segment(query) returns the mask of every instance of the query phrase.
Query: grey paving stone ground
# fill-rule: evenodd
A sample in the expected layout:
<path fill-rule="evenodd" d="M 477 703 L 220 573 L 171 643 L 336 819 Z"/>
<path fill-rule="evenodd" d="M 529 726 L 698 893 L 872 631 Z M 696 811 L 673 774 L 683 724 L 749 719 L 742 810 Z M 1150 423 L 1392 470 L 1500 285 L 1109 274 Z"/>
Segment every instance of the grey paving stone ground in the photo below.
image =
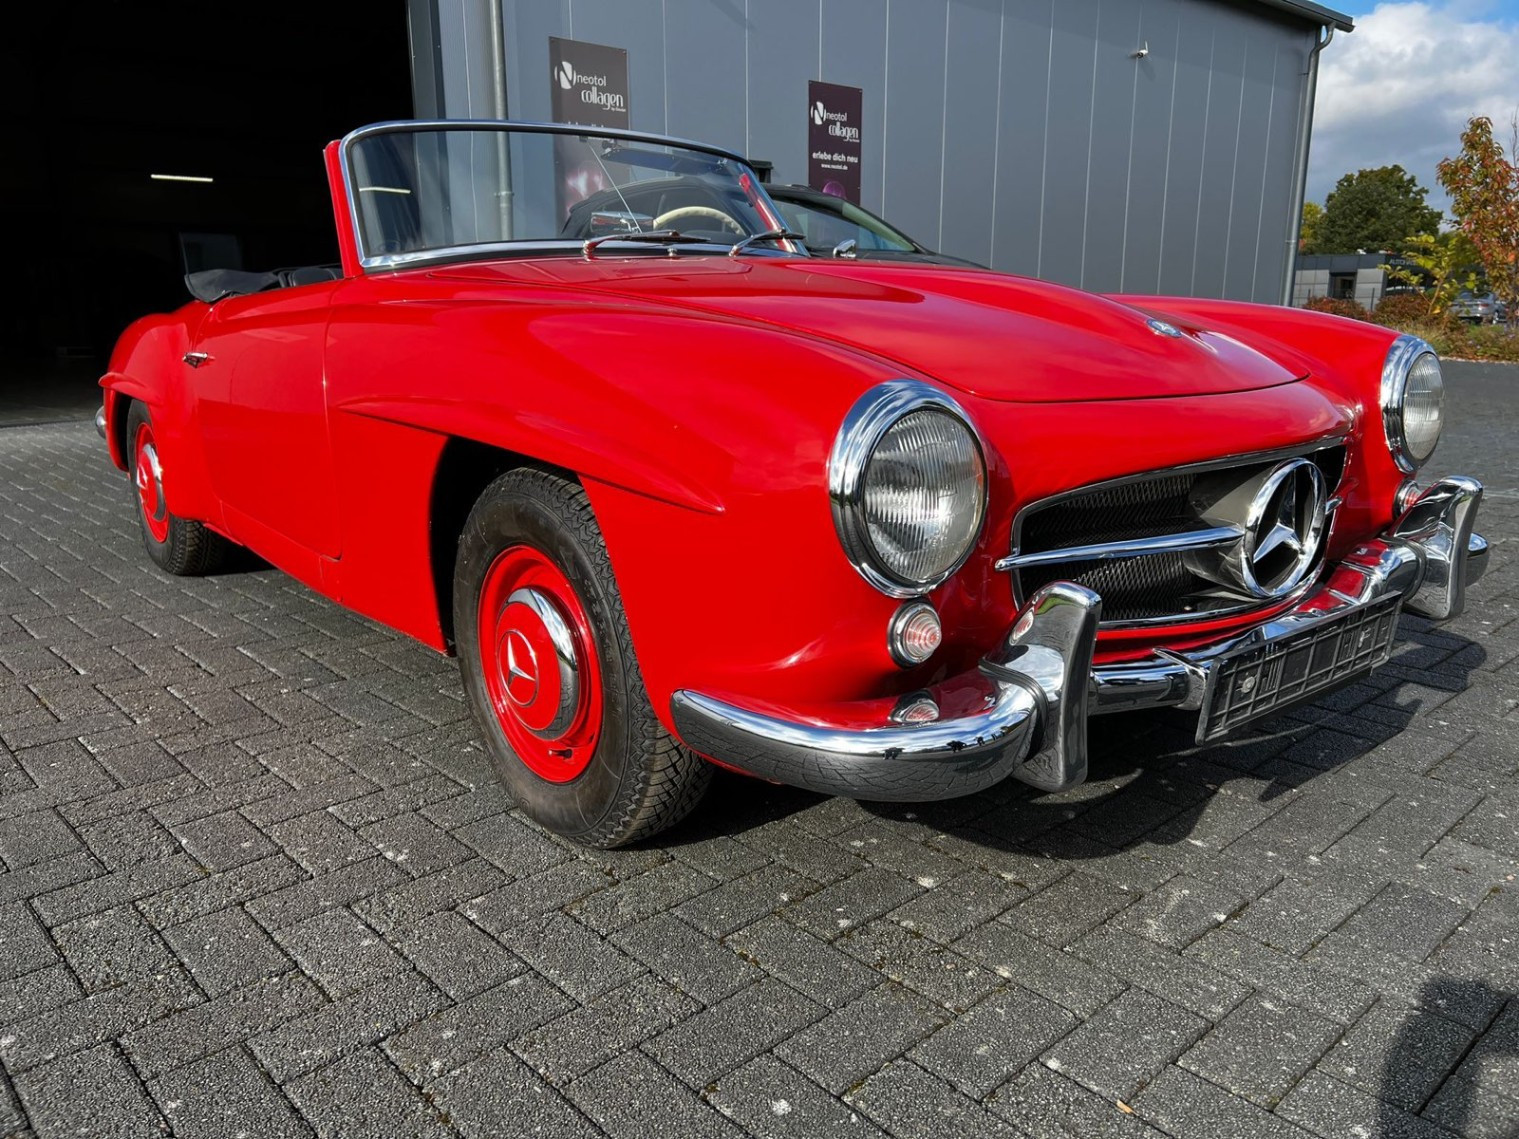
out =
<path fill-rule="evenodd" d="M 1091 783 L 1055 797 L 1010 784 L 957 803 L 886 808 L 720 778 L 703 811 L 654 846 L 612 854 L 578 851 L 527 824 L 495 784 L 473 739 L 453 665 L 258 568 L 187 582 L 156 573 L 139 549 L 123 487 L 77 404 L 30 395 L 0 425 L 0 1135 L 230 1136 L 975 1136 L 1362 1139 L 1519 1135 L 1519 417 L 1519 369 L 1450 366 L 1454 423 L 1435 465 L 1483 477 L 1494 566 L 1463 617 L 1440 628 L 1405 617 L 1397 658 L 1382 674 L 1221 747 L 1196 752 L 1186 723 L 1160 716 L 1096 723 Z"/>

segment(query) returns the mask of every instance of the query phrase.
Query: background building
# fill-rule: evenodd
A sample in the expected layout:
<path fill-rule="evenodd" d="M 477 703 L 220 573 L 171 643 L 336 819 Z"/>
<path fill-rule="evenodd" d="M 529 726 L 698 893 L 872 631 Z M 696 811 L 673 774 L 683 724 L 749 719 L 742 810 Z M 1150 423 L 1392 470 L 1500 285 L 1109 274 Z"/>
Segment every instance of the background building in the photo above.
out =
<path fill-rule="evenodd" d="M 1336 299 L 1353 300 L 1368 310 L 1376 308 L 1389 285 L 1399 286 L 1401 282 L 1390 280 L 1386 271 L 1389 266 L 1409 267 L 1409 262 L 1394 254 L 1377 253 L 1373 254 L 1299 254 L 1296 261 L 1292 304 L 1300 307 L 1314 298 L 1326 297 Z"/>
<path fill-rule="evenodd" d="M 1156 292 L 1280 302 L 1286 299 L 1298 226 L 1317 47 L 1328 29 L 1350 29 L 1348 18 L 1314 4 L 1284 0 L 580 0 L 410 0 L 417 116 L 551 119 L 550 37 L 561 37 L 625 49 L 631 127 L 708 140 L 773 163 L 777 182 L 807 182 L 809 81 L 857 87 L 861 94 L 860 201 L 928 245 L 999 268 L 1101 291 Z"/>
<path fill-rule="evenodd" d="M 259 269 L 335 258 L 320 146 L 362 123 L 407 116 L 552 118 L 554 90 L 573 100 L 587 91 L 550 86 L 550 38 L 613 47 L 629 125 L 714 141 L 773 164 L 777 181 L 808 182 L 813 140 L 841 141 L 855 164 L 859 200 L 929 245 L 1000 268 L 1094 289 L 1287 300 L 1319 42 L 1347 19 L 1305 0 L 323 0 L 288 18 L 197 0 L 90 0 L 80 5 L 31 6 L 0 40 L 1 118 L 14 160 L 0 165 L 18 295 L 0 311 L 0 360 L 83 357 L 90 372 L 130 318 L 183 303 L 182 274 L 214 263 Z M 849 98 L 814 124 L 816 80 Z M 827 136 L 846 114 L 857 139 Z M 570 44 L 574 63 L 607 58 Z"/>

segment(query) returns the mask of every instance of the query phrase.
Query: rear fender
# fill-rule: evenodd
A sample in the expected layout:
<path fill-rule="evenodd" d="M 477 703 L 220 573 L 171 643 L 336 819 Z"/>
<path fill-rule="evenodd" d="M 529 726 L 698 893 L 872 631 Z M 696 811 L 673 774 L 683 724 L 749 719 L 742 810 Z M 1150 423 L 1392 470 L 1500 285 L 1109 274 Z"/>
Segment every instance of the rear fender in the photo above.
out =
<path fill-rule="evenodd" d="M 152 315 L 136 321 L 122 334 L 112 355 L 110 369 L 101 380 L 107 419 L 107 438 L 112 460 L 120 469 L 128 469 L 130 443 L 125 437 L 129 402 L 135 400 L 146 404 L 152 417 L 155 441 L 164 461 L 164 496 L 170 511 L 177 516 L 217 523 L 220 512 L 210 487 L 203 443 L 195 424 L 195 398 L 189 384 L 190 369 L 182 359 L 193 343 L 193 331 L 209 309 L 195 302 L 171 314 Z"/>

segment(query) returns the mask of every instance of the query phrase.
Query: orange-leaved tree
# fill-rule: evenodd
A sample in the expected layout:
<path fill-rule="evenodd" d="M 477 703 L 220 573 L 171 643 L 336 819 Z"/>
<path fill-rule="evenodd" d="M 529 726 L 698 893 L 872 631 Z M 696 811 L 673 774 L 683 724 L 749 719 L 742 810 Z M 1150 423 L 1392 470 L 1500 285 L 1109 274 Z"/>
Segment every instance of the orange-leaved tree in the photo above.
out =
<path fill-rule="evenodd" d="M 1462 149 L 1458 156 L 1440 161 L 1436 177 L 1449 196 L 1459 229 L 1473 242 L 1480 256 L 1491 289 L 1507 306 L 1510 324 L 1519 319 L 1519 115 L 1514 122 L 1514 138 L 1508 155 L 1494 136 L 1492 120 L 1482 116 L 1471 118 L 1461 136 Z"/>

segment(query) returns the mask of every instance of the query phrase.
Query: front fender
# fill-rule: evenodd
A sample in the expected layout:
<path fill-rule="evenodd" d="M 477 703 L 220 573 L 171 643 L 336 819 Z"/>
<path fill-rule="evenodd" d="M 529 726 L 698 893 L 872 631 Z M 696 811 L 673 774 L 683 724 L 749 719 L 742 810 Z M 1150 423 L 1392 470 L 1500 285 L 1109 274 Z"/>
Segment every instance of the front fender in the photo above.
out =
<path fill-rule="evenodd" d="M 528 455 L 602 482 L 699 512 L 722 513 L 729 496 L 748 479 L 796 478 L 784 472 L 805 457 L 791 452 L 823 431 L 813 448 L 825 453 L 845 409 L 866 385 L 904 373 L 843 348 L 749 323 L 643 303 L 590 298 L 561 289 L 461 290 L 456 282 L 406 281 L 406 301 L 391 301 L 382 281 L 356 280 L 339 293 L 328 335 L 327 384 L 334 432 L 351 416 L 385 420 Z"/>
<path fill-rule="evenodd" d="M 361 566 L 357 547 L 345 547 L 344 586 L 359 593 L 401 564 L 419 564 L 428 526 L 411 495 L 391 493 L 401 479 L 383 464 L 414 461 L 424 450 L 400 442 L 375 449 L 376 426 L 411 436 L 466 439 L 572 471 L 584 482 L 608 546 L 645 679 L 659 715 L 668 718 L 668 695 L 695 673 L 725 689 L 813 692 L 821 699 L 854 696 L 901 672 L 891 663 L 883 631 L 895 604 L 867 585 L 845 559 L 832 525 L 825 472 L 830 447 L 847 411 L 865 388 L 904 373 L 855 352 L 769 327 L 634 302 L 580 302 L 561 290 L 514 289 L 511 299 L 427 298 L 425 288 L 408 288 L 413 300 L 376 304 L 365 297 L 377 284 L 357 281 L 333 314 L 327 360 L 331 424 L 346 500 L 382 498 L 392 512 L 385 550 Z"/>

